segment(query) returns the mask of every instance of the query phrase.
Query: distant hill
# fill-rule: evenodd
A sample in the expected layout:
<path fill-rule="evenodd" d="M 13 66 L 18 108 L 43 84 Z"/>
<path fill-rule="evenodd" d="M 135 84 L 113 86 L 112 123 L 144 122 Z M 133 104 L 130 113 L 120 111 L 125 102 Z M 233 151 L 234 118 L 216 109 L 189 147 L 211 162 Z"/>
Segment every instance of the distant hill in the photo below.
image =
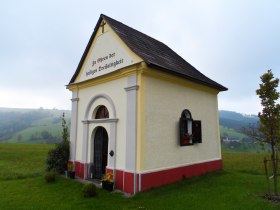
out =
<path fill-rule="evenodd" d="M 23 143 L 56 143 L 61 141 L 61 131 L 62 133 L 61 120 L 62 114 L 65 113 L 66 119 L 70 126 L 70 110 L 44 109 L 43 108 L 37 109 L 24 109 L 4 108 L 0 108 L 0 141 Z M 220 132 L 222 147 L 226 149 L 237 150 L 244 150 L 244 148 L 252 148 L 256 142 L 245 134 L 243 127 L 247 127 L 251 124 L 256 124 L 258 121 L 258 117 L 254 115 L 246 115 L 231 111 L 219 110 L 220 120 Z"/>
<path fill-rule="evenodd" d="M 261 151 L 261 150 L 257 141 L 249 136 L 246 135 L 245 130 L 248 127 L 253 125 L 257 125 L 259 121 L 258 116 L 254 115 L 246 115 L 235 112 L 222 110 L 220 112 L 219 110 L 220 118 L 220 132 L 222 147 L 223 150 L 238 151 L 253 151 L 257 152 Z"/>
<path fill-rule="evenodd" d="M 251 124 L 257 124 L 259 120 L 257 115 L 246 115 L 231 111 L 229 111 L 221 110 L 220 112 L 219 110 L 220 117 L 219 115 L 220 121 L 220 125 L 224 127 L 231 128 L 238 131 L 242 131 L 242 128 L 245 127 L 249 126 Z"/>
<path fill-rule="evenodd" d="M 66 120 L 70 123 L 70 110 L 44 109 L 43 108 L 37 109 L 26 109 L 4 108 L 0 108 L 0 141 L 14 142 L 35 143 L 55 143 L 61 141 L 61 134 L 62 130 L 61 125 L 61 117 L 64 112 Z"/>

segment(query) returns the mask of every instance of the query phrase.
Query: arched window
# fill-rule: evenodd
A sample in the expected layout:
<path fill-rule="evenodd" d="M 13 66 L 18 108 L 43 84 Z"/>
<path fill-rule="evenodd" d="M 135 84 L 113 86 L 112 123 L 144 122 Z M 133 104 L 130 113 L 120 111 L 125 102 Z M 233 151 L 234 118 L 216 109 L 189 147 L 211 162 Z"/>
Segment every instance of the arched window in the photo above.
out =
<path fill-rule="evenodd" d="M 180 123 L 180 142 L 181 146 L 188 145 L 192 145 L 192 124 L 193 120 L 191 114 L 189 110 L 185 109 L 181 114 Z"/>
<path fill-rule="evenodd" d="M 180 119 L 180 124 L 179 122 L 180 128 L 180 145 L 183 146 L 193 145 L 195 143 L 202 143 L 201 134 L 201 121 L 195 120 L 193 120 L 191 113 L 189 110 L 186 109 L 182 111 Z"/>
<path fill-rule="evenodd" d="M 96 112 L 95 119 L 100 119 L 109 118 L 109 113 L 107 108 L 103 105 L 101 105 Z"/>

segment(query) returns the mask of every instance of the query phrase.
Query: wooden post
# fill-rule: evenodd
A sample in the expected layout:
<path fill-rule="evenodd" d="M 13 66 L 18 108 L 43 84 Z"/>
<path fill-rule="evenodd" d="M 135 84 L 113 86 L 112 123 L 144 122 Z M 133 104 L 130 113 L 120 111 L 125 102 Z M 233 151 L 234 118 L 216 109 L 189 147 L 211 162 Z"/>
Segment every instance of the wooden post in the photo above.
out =
<path fill-rule="evenodd" d="M 267 166 L 267 161 L 270 161 L 265 159 L 267 158 L 265 156 L 264 159 L 264 163 L 265 171 L 267 186 L 267 194 L 270 194 L 270 189 L 269 178 L 268 175 L 269 177 L 268 173 Z"/>
<path fill-rule="evenodd" d="M 276 196 L 279 196 L 278 191 L 278 154 L 276 153 L 275 168 L 276 183 L 275 188 L 276 186 Z"/>

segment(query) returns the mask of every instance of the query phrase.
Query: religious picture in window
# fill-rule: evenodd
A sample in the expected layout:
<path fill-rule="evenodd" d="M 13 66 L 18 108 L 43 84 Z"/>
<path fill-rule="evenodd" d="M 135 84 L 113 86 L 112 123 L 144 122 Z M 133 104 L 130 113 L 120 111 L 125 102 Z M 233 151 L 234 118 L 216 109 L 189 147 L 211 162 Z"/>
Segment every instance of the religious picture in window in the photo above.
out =
<path fill-rule="evenodd" d="M 192 145 L 195 143 L 200 143 L 202 142 L 201 137 L 201 121 L 193 120 L 191 113 L 189 110 L 185 109 L 181 114 L 179 125 L 180 129 L 180 145 L 183 146 L 187 146 Z"/>

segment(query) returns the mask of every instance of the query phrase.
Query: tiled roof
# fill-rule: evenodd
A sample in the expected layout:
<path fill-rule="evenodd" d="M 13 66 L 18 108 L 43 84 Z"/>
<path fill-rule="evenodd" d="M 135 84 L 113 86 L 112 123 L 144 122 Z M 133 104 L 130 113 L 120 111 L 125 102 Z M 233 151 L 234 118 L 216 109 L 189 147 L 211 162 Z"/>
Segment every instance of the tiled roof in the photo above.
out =
<path fill-rule="evenodd" d="M 163 43 L 126 25 L 107 16 L 101 14 L 92 36 L 85 51 L 76 71 L 71 80 L 70 83 L 74 82 L 75 79 L 78 74 L 81 67 L 92 42 L 100 24 L 103 19 L 108 23 L 115 32 L 124 42 L 130 49 L 145 61 L 148 66 L 167 72 L 171 74 L 186 78 L 186 79 L 202 84 L 212 87 L 221 91 L 225 91 L 227 88 L 214 81 L 207 77 L 196 69 L 166 45 Z"/>

